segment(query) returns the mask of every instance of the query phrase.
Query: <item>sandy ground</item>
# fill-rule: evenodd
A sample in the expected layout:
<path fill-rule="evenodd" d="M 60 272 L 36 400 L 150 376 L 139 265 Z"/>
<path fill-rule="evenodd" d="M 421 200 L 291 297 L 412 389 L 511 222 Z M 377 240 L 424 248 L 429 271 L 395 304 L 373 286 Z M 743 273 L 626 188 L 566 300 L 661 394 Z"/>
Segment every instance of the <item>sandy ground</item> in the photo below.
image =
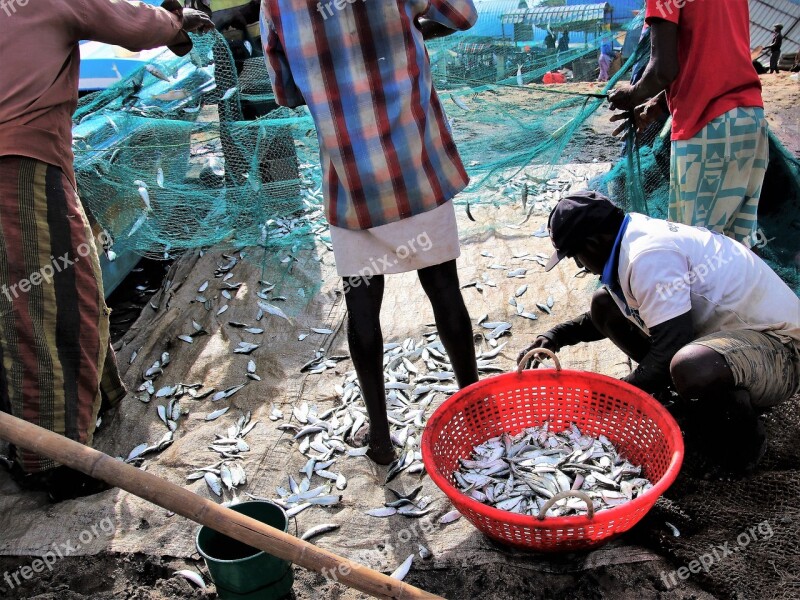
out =
<path fill-rule="evenodd" d="M 612 598 L 624 600 L 633 598 L 704 599 L 713 597 L 689 582 L 676 589 L 668 590 L 660 578 L 660 572 L 674 568 L 665 560 L 603 567 L 579 573 L 518 572 L 501 564 L 478 567 L 469 565 L 445 570 L 414 571 L 409 575 L 408 582 L 451 599 L 570 598 Z M 186 598 L 216 597 L 213 591 L 205 592 L 195 589 L 186 581 L 173 575 L 175 570 L 190 567 L 207 574 L 201 560 L 184 560 L 138 555 L 120 555 L 105 554 L 92 557 L 69 558 L 59 561 L 53 571 L 44 573 L 21 586 L 10 586 L 3 576 L 31 563 L 31 557 L 0 557 L 0 598 L 25 598 L 71 600 L 90 598 L 104 599 L 159 600 Z M 800 108 L 797 101 L 800 85 L 790 80 L 788 73 L 762 76 L 767 117 L 773 129 L 792 153 L 800 155 Z M 619 144 L 610 137 L 612 126 L 607 120 L 608 110 L 603 107 L 580 135 L 590 142 L 582 156 L 586 162 L 615 160 Z M 320 598 L 354 599 L 364 597 L 339 585 L 327 583 L 321 576 L 296 568 L 295 597 L 299 599 Z M 629 535 L 636 537 L 636 529 Z"/>

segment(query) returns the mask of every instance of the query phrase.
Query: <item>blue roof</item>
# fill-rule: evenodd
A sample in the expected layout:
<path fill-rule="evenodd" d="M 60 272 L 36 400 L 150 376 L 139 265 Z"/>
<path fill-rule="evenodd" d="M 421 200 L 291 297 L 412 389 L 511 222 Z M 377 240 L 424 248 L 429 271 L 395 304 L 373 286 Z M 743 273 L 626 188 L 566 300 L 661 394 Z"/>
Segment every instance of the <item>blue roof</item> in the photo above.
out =
<path fill-rule="evenodd" d="M 502 15 L 517 10 L 520 4 L 520 0 L 473 0 L 479 15 L 478 20 L 475 26 L 466 32 L 466 35 L 475 36 L 502 37 L 502 26 L 501 19 Z M 537 3 L 531 0 L 527 0 L 528 6 L 532 6 Z"/>

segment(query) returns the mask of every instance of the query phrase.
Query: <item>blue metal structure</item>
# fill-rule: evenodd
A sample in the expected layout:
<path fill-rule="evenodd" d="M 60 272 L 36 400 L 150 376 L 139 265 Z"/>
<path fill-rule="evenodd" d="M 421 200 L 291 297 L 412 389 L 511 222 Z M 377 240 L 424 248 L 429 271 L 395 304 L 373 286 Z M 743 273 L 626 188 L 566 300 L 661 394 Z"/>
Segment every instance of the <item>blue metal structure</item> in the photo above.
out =
<path fill-rule="evenodd" d="M 612 18 L 612 23 L 616 25 L 624 23 L 631 20 L 635 15 L 635 11 L 643 10 L 644 6 L 644 0 L 607 0 L 613 9 Z M 576 5 L 585 4 L 590 0 L 566 0 L 566 5 Z"/>
<path fill-rule="evenodd" d="M 165 49 L 135 53 L 130 53 L 120 48 L 97 42 L 83 41 L 81 45 L 81 64 L 79 86 L 79 90 L 83 93 L 105 89 L 120 79 L 124 79 L 144 64 L 148 63 L 153 58 Z M 146 4 L 157 6 L 161 5 L 161 0 L 140 0 Z"/>

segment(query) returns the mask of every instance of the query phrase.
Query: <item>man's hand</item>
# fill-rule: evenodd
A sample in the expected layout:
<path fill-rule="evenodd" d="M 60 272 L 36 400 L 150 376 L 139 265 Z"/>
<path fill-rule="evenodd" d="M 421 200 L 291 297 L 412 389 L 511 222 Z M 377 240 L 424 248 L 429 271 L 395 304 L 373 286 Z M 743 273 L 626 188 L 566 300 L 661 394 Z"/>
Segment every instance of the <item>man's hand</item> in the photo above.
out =
<path fill-rule="evenodd" d="M 635 107 L 633 100 L 634 96 L 635 88 L 633 85 L 625 83 L 618 86 L 609 92 L 608 97 L 612 110 L 632 111 Z"/>
<path fill-rule="evenodd" d="M 621 122 L 612 133 L 613 136 L 618 136 L 627 132 L 635 119 L 634 112 L 630 111 L 614 113 L 610 118 L 610 122 L 616 122 L 621 121 Z"/>
<path fill-rule="evenodd" d="M 541 335 L 536 338 L 533 344 L 532 344 L 518 354 L 517 361 L 518 364 L 525 356 L 528 353 L 532 350 L 538 348 L 543 348 L 556 353 L 560 350 L 560 346 L 556 342 L 545 336 Z M 537 368 L 541 361 L 536 358 L 531 358 L 525 366 L 525 368 Z"/>
<path fill-rule="evenodd" d="M 635 124 L 638 132 L 642 132 L 653 123 L 665 117 L 668 113 L 663 104 L 662 98 L 663 94 L 661 94 L 636 107 L 634 111 Z"/>
<path fill-rule="evenodd" d="M 182 11 L 182 16 L 183 30 L 189 33 L 206 33 L 215 29 L 215 25 L 207 15 L 201 11 L 189 8 L 184 8 Z"/>
<path fill-rule="evenodd" d="M 664 105 L 665 99 L 663 93 L 638 106 L 632 111 L 627 111 L 619 113 L 615 113 L 610 119 L 611 122 L 623 121 L 614 131 L 612 135 L 617 136 L 622 133 L 631 125 L 635 125 L 637 132 L 641 133 L 647 129 L 651 124 L 661 119 L 667 114 L 667 110 Z"/>

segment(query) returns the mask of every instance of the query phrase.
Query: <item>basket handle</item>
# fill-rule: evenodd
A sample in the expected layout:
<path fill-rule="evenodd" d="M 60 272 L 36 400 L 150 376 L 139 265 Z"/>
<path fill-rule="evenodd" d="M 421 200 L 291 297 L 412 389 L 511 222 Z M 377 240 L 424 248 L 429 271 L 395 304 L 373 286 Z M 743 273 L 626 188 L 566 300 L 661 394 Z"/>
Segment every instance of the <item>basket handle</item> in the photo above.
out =
<path fill-rule="evenodd" d="M 570 497 L 576 497 L 584 501 L 587 505 L 587 515 L 589 519 L 593 519 L 595 511 L 592 500 L 585 492 L 574 490 L 567 490 L 558 493 L 548 500 L 542 508 L 537 518 L 540 520 L 544 520 L 549 509 L 553 507 L 556 502 L 562 499 Z"/>
<path fill-rule="evenodd" d="M 553 360 L 557 371 L 561 371 L 562 369 L 561 364 L 555 353 L 548 349 L 544 348 L 534 348 L 525 355 L 518 364 L 517 372 L 520 374 L 525 370 L 525 366 L 531 358 L 540 354 L 544 354 L 545 355 Z"/>

